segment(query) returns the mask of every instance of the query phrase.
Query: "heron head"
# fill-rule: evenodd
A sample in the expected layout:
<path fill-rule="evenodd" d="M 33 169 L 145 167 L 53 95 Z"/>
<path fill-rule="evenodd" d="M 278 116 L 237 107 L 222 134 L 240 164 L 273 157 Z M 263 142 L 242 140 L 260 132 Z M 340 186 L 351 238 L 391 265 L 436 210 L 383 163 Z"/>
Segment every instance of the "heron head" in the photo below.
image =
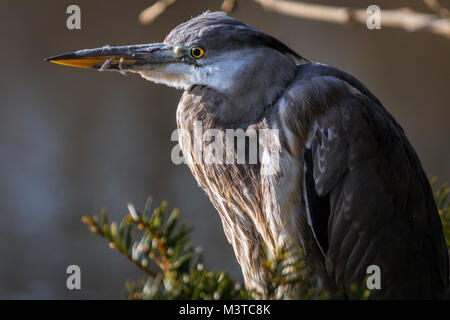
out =
<path fill-rule="evenodd" d="M 113 47 L 107 46 L 101 48 L 81 50 L 48 58 L 46 60 L 54 63 L 77 67 L 138 73 L 149 80 L 185 90 L 192 85 L 204 85 L 219 91 L 226 91 L 232 88 L 244 91 L 248 88 L 248 84 L 259 80 L 269 85 L 271 81 L 290 77 L 295 63 L 294 59 L 302 58 L 281 42 L 221 12 L 207 12 L 180 25 L 173 29 L 163 42 L 159 43 Z M 264 73 L 263 79 L 259 76 Z M 282 70 L 285 65 L 287 70 Z"/>

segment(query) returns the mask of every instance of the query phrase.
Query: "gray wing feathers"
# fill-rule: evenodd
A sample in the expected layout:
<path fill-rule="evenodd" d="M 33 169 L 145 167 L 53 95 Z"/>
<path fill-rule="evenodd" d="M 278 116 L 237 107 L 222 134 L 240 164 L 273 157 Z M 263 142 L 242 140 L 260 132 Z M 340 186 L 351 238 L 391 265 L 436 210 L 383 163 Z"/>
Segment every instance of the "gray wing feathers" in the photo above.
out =
<path fill-rule="evenodd" d="M 313 169 L 313 185 L 306 183 L 306 188 L 314 189 L 319 198 L 329 202 L 328 225 L 312 225 L 317 234 L 321 229 L 327 228 L 329 246 L 325 257 L 327 270 L 339 286 L 346 288 L 353 282 L 361 282 L 366 276 L 366 268 L 373 263 L 381 268 L 382 290 L 372 292 L 372 297 L 422 298 L 435 298 L 440 296 L 448 281 L 448 259 L 440 221 L 428 182 L 417 157 L 400 127 L 372 95 L 361 93 L 368 89 L 354 90 L 348 82 L 340 81 L 343 92 L 356 92 L 343 99 L 336 99 L 332 106 L 315 108 L 324 111 L 314 116 L 307 148 L 311 151 L 310 165 Z M 351 79 L 356 87 L 359 82 L 347 75 L 338 74 L 341 79 Z M 320 206 L 309 206 L 309 215 L 320 214 L 314 210 Z M 322 65 L 319 70 L 324 73 Z"/>

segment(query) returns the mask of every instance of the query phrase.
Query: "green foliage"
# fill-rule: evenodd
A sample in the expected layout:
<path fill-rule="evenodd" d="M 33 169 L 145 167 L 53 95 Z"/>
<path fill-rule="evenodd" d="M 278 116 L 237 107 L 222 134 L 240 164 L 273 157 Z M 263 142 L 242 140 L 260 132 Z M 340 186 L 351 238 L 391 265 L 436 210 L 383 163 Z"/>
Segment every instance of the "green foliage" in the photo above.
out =
<path fill-rule="evenodd" d="M 434 197 L 442 223 L 444 231 L 447 247 L 450 247 L 450 201 L 449 196 L 450 188 L 446 183 L 442 184 L 439 188 L 436 188 L 436 183 L 437 179 L 433 178 L 431 181 L 431 187 L 435 190 Z"/>
<path fill-rule="evenodd" d="M 245 289 L 243 285 L 234 281 L 226 272 L 215 272 L 204 267 L 199 248 L 193 246 L 188 237 L 192 230 L 179 222 L 179 213 L 177 209 L 168 212 L 166 202 L 152 210 L 152 202 L 149 198 L 143 212 L 136 211 L 132 205 L 128 206 L 130 213 L 123 218 L 118 226 L 116 222 L 108 223 L 108 212 L 103 209 L 100 216 L 83 217 L 82 221 L 88 225 L 91 231 L 108 241 L 110 248 L 117 250 L 143 272 L 144 276 L 141 280 L 126 283 L 129 299 L 281 299 L 285 298 L 312 299 L 320 299 L 339 298 L 339 294 L 333 296 L 326 292 L 318 292 L 314 289 L 315 279 L 306 265 L 303 252 L 280 248 L 274 254 L 265 249 L 262 265 L 264 270 L 263 279 L 258 288 L 251 291 Z M 449 188 L 445 183 L 433 193 L 444 228 L 447 245 L 450 246 L 450 223 Z M 371 293 L 364 284 L 354 284 L 350 287 L 352 299 L 367 299 Z M 434 188 L 437 179 L 432 179 L 431 184 Z"/>
<path fill-rule="evenodd" d="M 326 297 L 324 295 L 319 295 L 314 289 L 316 279 L 306 266 L 303 250 L 287 250 L 281 246 L 274 255 L 266 247 L 264 250 L 265 258 L 262 263 L 264 272 L 262 282 L 259 290 L 252 292 L 252 297 L 258 299 L 282 299 L 295 297 L 299 299 L 314 299 Z"/>
<path fill-rule="evenodd" d="M 140 281 L 127 283 L 128 295 L 129 299 L 248 299 L 248 292 L 224 272 L 216 273 L 206 269 L 203 265 L 200 250 L 192 245 L 189 240 L 190 229 L 179 223 L 179 212 L 175 209 L 168 215 L 167 208 L 167 203 L 163 202 L 159 207 L 153 210 L 150 198 L 146 204 L 143 212 L 136 212 L 133 206 L 129 205 L 130 214 L 125 216 L 118 227 L 116 223 L 108 224 L 108 213 L 104 209 L 100 217 L 83 217 L 82 221 L 89 226 L 91 231 L 108 240 L 110 248 L 115 249 L 145 273 L 145 278 Z"/>

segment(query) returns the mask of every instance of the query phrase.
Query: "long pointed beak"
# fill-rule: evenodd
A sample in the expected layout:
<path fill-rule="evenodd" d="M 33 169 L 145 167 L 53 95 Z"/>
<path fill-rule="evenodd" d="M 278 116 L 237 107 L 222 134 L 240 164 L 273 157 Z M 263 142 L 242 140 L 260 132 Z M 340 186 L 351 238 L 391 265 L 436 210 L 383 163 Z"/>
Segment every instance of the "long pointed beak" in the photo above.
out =
<path fill-rule="evenodd" d="M 44 59 L 47 61 L 58 64 L 82 68 L 93 68 L 103 70 L 133 70 L 149 67 L 146 65 L 156 65 L 169 62 L 173 62 L 179 59 L 182 54 L 179 50 L 175 50 L 172 46 L 162 43 L 149 44 L 111 47 L 107 46 L 101 48 L 80 50 L 72 53 L 68 53 L 54 56 Z"/>

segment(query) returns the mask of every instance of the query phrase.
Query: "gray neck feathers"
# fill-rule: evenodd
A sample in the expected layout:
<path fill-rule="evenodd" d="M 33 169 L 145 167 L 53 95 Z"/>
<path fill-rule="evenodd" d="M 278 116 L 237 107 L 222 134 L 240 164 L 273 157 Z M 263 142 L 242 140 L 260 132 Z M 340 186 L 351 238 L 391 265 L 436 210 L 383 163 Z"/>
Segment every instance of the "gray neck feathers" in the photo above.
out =
<path fill-rule="evenodd" d="M 216 92 L 216 100 L 210 94 L 207 99 L 212 99 L 211 101 L 204 100 L 205 104 L 201 105 L 206 109 L 202 111 L 210 113 L 215 118 L 217 122 L 229 127 L 240 127 L 248 123 L 254 122 L 262 117 L 265 112 L 272 107 L 289 85 L 294 78 L 296 66 L 294 61 L 290 56 L 268 48 L 254 48 L 250 51 L 243 50 L 236 52 L 244 54 L 249 51 L 252 54 L 240 57 L 240 60 L 230 62 L 234 66 L 229 66 L 232 71 L 232 76 L 224 77 L 229 83 L 220 88 L 206 88 L 211 89 Z"/>

